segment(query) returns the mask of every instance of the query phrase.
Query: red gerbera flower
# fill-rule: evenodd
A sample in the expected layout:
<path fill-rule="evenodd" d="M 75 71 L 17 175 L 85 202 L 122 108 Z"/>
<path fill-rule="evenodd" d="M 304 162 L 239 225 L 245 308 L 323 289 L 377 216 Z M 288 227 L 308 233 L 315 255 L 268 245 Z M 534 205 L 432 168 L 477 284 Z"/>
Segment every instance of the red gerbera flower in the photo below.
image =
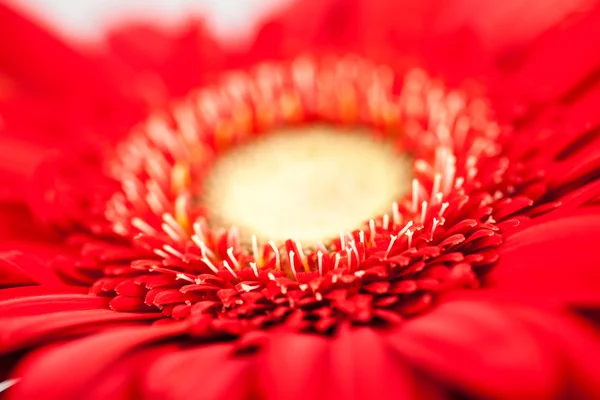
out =
<path fill-rule="evenodd" d="M 59 141 L 60 156 L 46 160 L 29 182 L 29 210 L 61 231 L 52 241 L 10 229 L 0 257 L 0 348 L 9 398 L 360 398 L 599 398 L 600 344 L 596 327 L 600 282 L 594 246 L 600 234 L 600 137 L 593 109 L 598 103 L 597 69 L 600 59 L 585 46 L 600 37 L 600 7 L 546 31 L 524 48 L 524 40 L 499 43 L 470 21 L 470 30 L 443 30 L 444 14 L 428 4 L 416 6 L 408 21 L 438 20 L 430 32 L 387 24 L 382 15 L 406 7 L 382 1 L 381 8 L 335 2 L 309 10 L 317 19 L 298 18 L 297 10 L 263 27 L 250 52 L 198 56 L 208 74 L 187 77 L 174 73 L 186 65 L 185 51 L 157 58 L 133 44 L 135 35 L 147 38 L 147 29 L 115 34 L 113 43 L 122 43 L 120 62 L 138 65 L 129 76 L 152 70 L 162 79 L 163 95 L 149 98 L 132 89 L 130 95 L 146 108 L 130 108 L 119 117 L 123 124 L 148 109 L 149 116 L 123 136 L 117 134 L 114 147 L 80 145 L 71 150 Z M 441 45 L 465 41 L 482 45 L 450 65 Z M 428 69 L 450 82 L 481 75 L 486 83 L 451 86 L 424 71 Z M 164 102 L 164 94 L 183 98 Z M 557 51 L 557 45 L 581 43 Z M 187 40 L 175 40 L 184 50 Z"/>

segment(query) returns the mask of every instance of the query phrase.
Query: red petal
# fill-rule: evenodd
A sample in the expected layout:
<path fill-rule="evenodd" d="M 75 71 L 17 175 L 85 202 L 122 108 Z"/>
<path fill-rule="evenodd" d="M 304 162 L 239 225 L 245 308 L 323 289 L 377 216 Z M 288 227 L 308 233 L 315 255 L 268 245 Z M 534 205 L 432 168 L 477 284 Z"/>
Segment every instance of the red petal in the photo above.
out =
<path fill-rule="evenodd" d="M 251 361 L 248 356 L 234 356 L 234 344 L 225 343 L 223 344 L 211 344 L 186 350 L 181 350 L 164 356 L 155 361 L 149 368 L 143 379 L 142 384 L 146 391 L 145 397 L 158 399 L 162 398 L 186 400 L 191 398 L 204 399 L 243 399 L 252 397 L 248 391 L 254 372 L 250 369 Z M 201 389 L 198 386 L 198 377 L 202 377 Z"/>
<path fill-rule="evenodd" d="M 131 313 L 120 313 L 107 310 L 83 310 L 81 311 L 65 311 L 33 316 L 5 318 L 0 319 L 0 353 L 12 351 L 28 347 L 41 342 L 48 342 L 58 339 L 71 337 L 75 334 L 80 334 L 90 330 L 99 329 L 116 325 L 127 325 L 154 320 L 160 316 L 148 313 L 137 314 Z"/>
<path fill-rule="evenodd" d="M 526 329 L 507 315 L 490 305 L 464 301 L 456 301 L 449 303 L 445 303 L 427 314 L 409 321 L 396 333 L 388 337 L 389 341 L 400 354 L 417 369 L 427 372 L 432 378 L 441 380 L 451 387 L 458 387 L 463 392 L 486 398 L 504 398 L 509 399 L 524 398 L 553 398 L 561 383 L 557 379 L 561 370 L 554 355 Z"/>
<path fill-rule="evenodd" d="M 318 52 L 323 49 L 338 48 L 343 47 L 347 49 L 348 44 L 358 45 L 359 41 L 357 35 L 361 32 L 357 29 L 361 10 L 361 2 L 356 0 L 324 0 L 316 2 L 294 2 L 264 25 L 248 55 L 251 61 L 274 57 L 278 58 L 294 56 L 292 53 L 305 51 L 309 49 Z"/>
<path fill-rule="evenodd" d="M 108 299 L 100 297 L 81 294 L 52 294 L 54 295 L 34 296 L 0 301 L 0 318 L 21 316 L 38 315 L 62 311 L 67 311 L 97 309 L 104 309 L 108 304 Z"/>
<path fill-rule="evenodd" d="M 369 328 L 342 330 L 338 336 L 331 340 L 327 382 L 329 391 L 324 398 L 389 399 L 428 399 L 443 398 L 437 388 L 429 382 L 425 386 L 412 372 L 402 365 L 399 357 L 390 350 L 385 337 L 381 333 Z"/>
<path fill-rule="evenodd" d="M 18 399 L 44 398 L 50 393 L 56 399 L 84 398 L 88 387 L 102 385 L 102 381 L 98 379 L 102 372 L 110 368 L 136 347 L 146 345 L 181 334 L 185 328 L 185 324 L 165 324 L 151 327 L 120 329 L 114 330 L 108 333 L 98 334 L 91 337 L 71 342 L 64 345 L 49 349 L 43 349 L 29 357 L 22 363 L 15 373 L 15 377 L 23 377 L 12 393 L 13 398 Z M 65 374 L 65 370 L 69 371 L 68 379 Z"/>
<path fill-rule="evenodd" d="M 562 0 L 548 0 L 543 3 L 536 3 L 526 0 L 513 0 L 501 2 L 493 2 L 460 0 L 444 3 L 444 7 L 440 7 L 435 19 L 432 24 L 432 29 L 447 29 L 465 24 L 473 29 L 489 48 L 496 49 L 503 47 L 509 44 L 520 43 L 531 39 L 550 27 L 559 24 L 565 17 L 583 6 L 586 0 L 576 0 L 567 2 Z"/>
<path fill-rule="evenodd" d="M 3 70 L 30 86 L 55 94 L 62 93 L 66 90 L 77 88 L 79 93 L 89 93 L 92 88 L 97 92 L 108 92 L 111 87 L 107 86 L 101 69 L 90 60 L 79 54 L 68 45 L 41 28 L 41 25 L 27 19 L 6 5 L 0 3 L 0 35 L 4 37 L 19 38 L 19 40 L 5 40 L 0 47 Z M 48 60 L 60 60 L 60 62 L 47 63 Z"/>
<path fill-rule="evenodd" d="M 592 182 L 577 189 L 562 197 L 560 201 L 563 205 L 560 210 L 570 210 L 586 205 L 595 203 L 599 203 L 600 197 L 600 180 L 596 180 Z"/>
<path fill-rule="evenodd" d="M 117 77 L 107 60 L 78 52 L 71 44 L 64 42 L 43 29 L 41 25 L 24 17 L 4 4 L 0 4 L 0 36 L 19 39 L 4 41 L 0 44 L 0 56 L 2 60 L 2 71 L 9 81 L 7 95 L 0 99 L 0 112 L 3 116 L 3 124 L 8 134 L 22 141 L 21 149 L 34 144 L 65 147 L 70 150 L 85 142 L 97 143 L 126 131 L 127 126 L 141 115 L 136 99 L 129 95 L 131 83 L 122 77 Z M 32 159 L 42 155 L 29 152 Z"/>
<path fill-rule="evenodd" d="M 565 217 L 533 225 L 507 238 L 500 250 L 500 259 L 497 265 L 488 273 L 486 286 L 513 293 L 526 293 L 533 297 L 542 296 L 547 299 L 574 304 L 600 305 L 600 262 L 597 256 L 597 247 L 600 234 L 600 214 L 588 214 Z"/>
<path fill-rule="evenodd" d="M 164 101 L 163 96 L 170 94 L 176 96 L 184 95 L 193 88 L 201 84 L 212 73 L 224 68 L 223 51 L 218 43 L 205 28 L 202 21 L 194 20 L 171 31 L 159 30 L 155 27 L 146 25 L 127 25 L 115 30 L 109 34 L 107 41 L 113 54 L 119 58 L 130 68 L 136 71 L 134 78 L 138 79 L 139 94 L 149 102 Z"/>
<path fill-rule="evenodd" d="M 140 372 L 144 369 L 159 357 L 171 353 L 181 350 L 176 344 L 170 344 L 155 347 L 135 349 L 129 353 L 127 357 L 120 358 L 118 363 L 112 365 L 100 374 L 94 381 L 100 384 L 90 385 L 86 387 L 85 400 L 104 400 L 109 399 L 114 400 L 121 399 L 119 400 L 139 399 L 143 394 L 143 390 L 138 383 Z"/>
<path fill-rule="evenodd" d="M 597 180 L 600 169 L 600 139 L 595 142 L 587 146 L 575 156 L 561 162 L 557 162 L 548 170 L 549 180 L 549 188 L 553 190 L 558 190 L 559 193 L 568 193 L 569 185 L 576 184 L 583 181 Z"/>
<path fill-rule="evenodd" d="M 31 297 L 34 296 L 40 296 L 58 294 L 82 294 L 87 293 L 88 289 L 84 287 L 72 286 L 65 286 L 47 287 L 49 286 L 27 286 L 4 289 L 0 290 L 0 301 Z"/>
<path fill-rule="evenodd" d="M 600 366 L 597 361 L 600 357 L 600 339 L 598 332 L 570 317 L 522 307 L 511 307 L 511 315 L 527 323 L 530 328 L 536 330 L 539 338 L 544 337 L 544 342 L 552 342 L 556 350 L 560 352 L 566 364 L 564 368 L 568 382 L 568 398 L 595 399 L 600 397 Z"/>
<path fill-rule="evenodd" d="M 144 303 L 144 299 L 140 297 L 133 297 L 118 295 L 110 301 L 110 308 L 116 311 L 123 312 L 149 312 L 156 311 L 156 308 L 149 306 Z"/>
<path fill-rule="evenodd" d="M 261 383 L 265 388 L 268 399 L 285 399 L 292 400 L 315 399 L 320 397 L 325 387 L 328 372 L 327 361 L 330 342 L 323 336 L 286 333 L 271 334 L 271 339 L 264 350 L 265 353 L 260 356 L 261 362 L 259 368 Z"/>
<path fill-rule="evenodd" d="M 596 7 L 593 11 L 587 13 L 578 21 L 568 25 L 560 24 L 542 38 L 534 47 L 533 51 L 527 55 L 527 64 L 512 79 L 509 85 L 505 86 L 505 91 L 517 93 L 528 93 L 536 101 L 552 100 L 566 95 L 588 76 L 595 71 L 600 63 L 600 53 L 595 50 L 597 41 L 600 36 L 600 8 Z M 576 47 L 573 43 L 577 43 Z"/>
<path fill-rule="evenodd" d="M 143 392 L 138 383 L 139 371 L 144 369 L 157 358 L 163 355 L 180 350 L 177 345 L 164 345 L 157 347 L 136 349 L 128 354 L 128 356 L 119 359 L 118 363 L 113 364 L 101 373 L 94 381 L 102 384 L 90 385 L 86 387 L 85 400 L 104 400 L 108 399 L 115 400 L 139 399 Z"/>
<path fill-rule="evenodd" d="M 0 254 L 0 286 L 20 285 L 24 284 L 41 283 L 51 285 L 60 285 L 62 282 L 53 272 L 50 267 L 44 264 L 39 260 L 19 252 L 4 252 Z"/>

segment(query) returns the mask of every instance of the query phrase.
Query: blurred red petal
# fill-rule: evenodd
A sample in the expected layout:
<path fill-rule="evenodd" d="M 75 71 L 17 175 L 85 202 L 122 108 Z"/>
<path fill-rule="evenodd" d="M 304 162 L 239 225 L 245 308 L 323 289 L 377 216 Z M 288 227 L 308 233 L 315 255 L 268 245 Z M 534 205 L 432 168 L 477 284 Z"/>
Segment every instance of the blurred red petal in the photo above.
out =
<path fill-rule="evenodd" d="M 148 398 L 155 398 L 181 400 L 193 398 L 202 399 L 244 399 L 252 397 L 251 391 L 252 378 L 255 371 L 251 368 L 253 356 L 234 357 L 234 345 L 229 343 L 205 344 L 191 349 L 184 349 L 162 356 L 152 364 L 144 375 L 142 385 L 144 389 L 144 396 Z M 198 376 L 202 376 L 202 383 L 199 389 Z"/>
<path fill-rule="evenodd" d="M 4 133 L 0 126 L 0 159 L 2 162 L 0 165 L 0 183 L 4 187 L 0 192 L 0 205 L 5 201 L 22 201 L 25 196 L 28 180 L 44 157 L 48 154 L 48 150 L 42 147 L 34 145 L 25 140 L 13 139 L 9 137 L 1 137 Z M 5 189 L 7 193 L 3 193 Z"/>
<path fill-rule="evenodd" d="M 47 233 L 44 229 L 36 225 L 37 222 L 25 203 L 26 193 L 29 189 L 26 182 L 21 179 L 22 186 L 22 190 L 12 187 L 7 187 L 7 192 L 10 188 L 10 195 L 15 197 L 4 200 L 0 196 L 0 251 L 14 249 L 19 247 L 7 246 L 9 241 L 22 241 L 24 245 L 29 238 L 32 244 L 39 240 L 49 240 Z M 42 242 L 40 247 L 43 248 L 48 246 Z M 34 250 L 32 248 L 27 250 Z"/>
<path fill-rule="evenodd" d="M 508 315 L 492 305 L 463 301 L 456 301 L 443 304 L 423 317 L 412 319 L 394 334 L 388 336 L 388 340 L 404 359 L 416 369 L 424 371 L 434 379 L 443 381 L 450 387 L 454 387 L 472 395 L 498 399 L 511 398 L 552 398 L 561 388 L 560 374 L 562 370 L 556 355 L 549 352 L 548 346 Z"/>
<path fill-rule="evenodd" d="M 146 313 L 141 314 L 129 313 L 122 313 L 101 309 L 91 310 L 64 311 L 32 316 L 18 317 L 8 317 L 0 319 L 2 330 L 0 338 L 0 354 L 14 351 L 64 338 L 69 338 L 82 333 L 121 325 L 125 326 L 156 319 L 158 315 Z"/>
<path fill-rule="evenodd" d="M 0 64 L 4 72 L 18 79 L 19 83 L 47 93 L 56 94 L 77 90 L 80 94 L 83 90 L 89 94 L 101 94 L 108 96 L 116 87 L 107 83 L 101 69 L 85 56 L 76 52 L 71 46 L 42 28 L 39 24 L 26 18 L 5 4 L 0 4 L 0 35 L 5 38 L 13 38 L 13 40 L 3 40 L 0 46 Z M 47 62 L 50 60 L 60 60 L 60 62 Z"/>
<path fill-rule="evenodd" d="M 518 94 L 527 94 L 531 102 L 538 102 L 556 100 L 569 94 L 569 92 L 577 89 L 578 85 L 597 70 L 600 63 L 600 54 L 595 50 L 595 46 L 600 37 L 600 8 L 594 7 L 589 13 L 583 14 L 576 23 L 566 24 L 559 24 L 546 34 L 535 44 L 527 55 L 525 64 L 510 80 L 506 88 L 510 92 Z"/>
<path fill-rule="evenodd" d="M 569 384 L 566 389 L 567 393 L 566 398 L 572 398 L 589 399 L 600 398 L 600 366 L 598 362 L 600 355 L 600 338 L 598 332 L 570 317 L 554 313 L 550 313 L 535 309 L 513 306 L 510 310 L 511 315 L 527 324 L 531 330 L 535 330 L 537 336 L 546 343 L 552 343 L 556 350 L 560 352 L 563 358 L 564 368 L 568 377 Z"/>
<path fill-rule="evenodd" d="M 54 272 L 44 263 L 40 260 L 20 252 L 14 251 L 9 252 L 0 252 L 0 287 L 4 286 L 23 285 L 35 283 L 40 283 L 52 285 L 62 284 L 62 282 Z"/>
<path fill-rule="evenodd" d="M 0 318 L 25 316 L 47 314 L 55 312 L 68 311 L 98 309 L 106 309 L 108 304 L 108 299 L 100 297 L 83 294 L 49 294 L 51 295 L 33 296 L 0 301 Z"/>
<path fill-rule="evenodd" d="M 432 24 L 434 30 L 450 30 L 464 24 L 471 28 L 481 38 L 488 50 L 498 49 L 511 44 L 520 43 L 532 39 L 550 27 L 558 24 L 571 14 L 581 12 L 589 6 L 591 0 L 576 0 L 572 1 L 556 0 L 548 0 L 542 3 L 535 3 L 525 0 L 515 0 L 505 1 L 500 3 L 494 0 L 454 0 L 447 4 L 438 3 L 438 11 Z"/>
<path fill-rule="evenodd" d="M 330 341 L 326 338 L 316 335 L 305 335 L 282 332 L 273 334 L 260 358 L 259 370 L 261 383 L 265 388 L 268 398 L 275 399 L 304 400 L 302 399 L 325 397 L 324 391 L 328 380 L 328 368 Z M 290 369 L 291 364 L 294 368 Z"/>
<path fill-rule="evenodd" d="M 289 57 L 299 52 L 314 51 L 318 53 L 324 50 L 348 51 L 355 47 L 360 45 L 360 17 L 364 4 L 359 0 L 323 0 L 325 1 L 303 2 L 299 1 L 295 2 L 281 13 L 273 17 L 270 22 L 265 24 L 254 45 L 252 53 L 256 52 L 256 59 L 266 59 L 263 57 Z"/>
<path fill-rule="evenodd" d="M 94 386 L 100 383 L 97 379 L 102 373 L 116 364 L 131 351 L 142 346 L 177 336 L 183 332 L 185 324 L 168 324 L 158 326 L 139 328 L 117 329 L 110 332 L 75 341 L 46 350 L 42 349 L 27 358 L 15 373 L 15 377 L 22 378 L 11 394 L 12 399 L 21 399 L 42 398 L 50 392 L 53 397 L 63 399 L 84 397 L 90 385 Z M 65 366 L 69 371 L 69 379 L 64 379 Z"/>
<path fill-rule="evenodd" d="M 107 42 L 112 53 L 117 59 L 134 72 L 133 77 L 138 80 L 137 88 L 143 91 L 137 93 L 151 103 L 164 102 L 173 96 L 179 97 L 185 95 L 192 89 L 202 84 L 216 72 L 226 68 L 225 54 L 221 46 L 209 33 L 202 22 L 198 20 L 190 20 L 186 24 L 170 30 L 161 30 L 150 25 L 128 25 L 115 29 L 108 34 Z"/>
<path fill-rule="evenodd" d="M 33 296 L 41 296 L 59 294 L 85 294 L 90 289 L 82 287 L 62 285 L 60 286 L 27 286 L 15 287 L 4 289 L 0 289 L 0 301 L 19 299 L 23 298 L 26 299 Z"/>
<path fill-rule="evenodd" d="M 391 350 L 385 336 L 372 328 L 359 328 L 355 329 L 342 330 L 330 343 L 330 361 L 327 380 L 329 392 L 327 398 L 339 398 L 416 399 L 430 399 L 443 398 L 442 393 L 432 384 L 423 384 L 398 355 Z"/>
<path fill-rule="evenodd" d="M 181 350 L 177 345 L 159 345 L 161 346 L 149 347 L 135 348 L 125 356 L 119 359 L 118 363 L 112 365 L 100 373 L 100 375 L 95 379 L 103 384 L 86 387 L 85 396 L 86 400 L 103 400 L 107 399 L 116 400 L 125 400 L 143 398 L 144 390 L 139 383 L 139 371 L 143 370 L 155 360 L 164 355 Z"/>
<path fill-rule="evenodd" d="M 600 236 L 600 213 L 586 213 L 581 215 L 569 216 L 536 224 L 507 238 L 500 252 L 500 260 L 487 276 L 486 286 L 509 292 L 525 293 L 532 297 L 542 296 L 552 301 L 566 302 L 572 304 L 600 306 L 600 262 L 597 256 L 597 243 Z"/>

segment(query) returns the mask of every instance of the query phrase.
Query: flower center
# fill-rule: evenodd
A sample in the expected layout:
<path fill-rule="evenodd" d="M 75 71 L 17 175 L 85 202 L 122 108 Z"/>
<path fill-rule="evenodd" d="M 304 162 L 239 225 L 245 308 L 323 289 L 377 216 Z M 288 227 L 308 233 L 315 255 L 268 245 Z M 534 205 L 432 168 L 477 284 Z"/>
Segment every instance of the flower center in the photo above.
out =
<path fill-rule="evenodd" d="M 115 289 L 111 307 L 120 311 L 144 305 L 176 319 L 190 318 L 199 330 L 238 333 L 283 323 L 293 330 L 328 332 L 343 321 L 361 324 L 396 323 L 432 308 L 439 295 L 455 289 L 478 288 L 482 274 L 499 258 L 496 251 L 502 240 L 500 223 L 530 202 L 505 198 L 506 160 L 499 156 L 498 129 L 482 99 L 469 97 L 465 91 L 450 91 L 418 70 L 406 74 L 403 84 L 390 70 L 352 57 L 319 61 L 299 60 L 283 65 L 263 65 L 247 74 L 229 76 L 217 87 L 199 90 L 169 112 L 155 115 L 135 129 L 107 166 L 112 177 L 122 182 L 122 190 L 111 198 L 103 215 L 109 218 L 115 233 L 130 239 L 146 258 L 130 263 L 136 278 L 121 284 L 111 276 L 94 284 L 93 293 Z M 506 226 L 514 226 L 520 221 L 507 221 Z"/>
<path fill-rule="evenodd" d="M 409 190 L 412 178 L 410 160 L 406 155 L 400 154 L 387 142 L 377 139 L 364 128 L 342 128 L 322 125 L 304 127 L 283 128 L 225 153 L 217 162 L 205 182 L 204 203 L 212 226 L 238 227 L 241 241 L 249 244 L 252 234 L 262 240 L 271 240 L 281 243 L 291 238 L 309 246 L 338 236 L 341 229 L 349 233 L 371 218 L 388 210 L 393 202 Z"/>

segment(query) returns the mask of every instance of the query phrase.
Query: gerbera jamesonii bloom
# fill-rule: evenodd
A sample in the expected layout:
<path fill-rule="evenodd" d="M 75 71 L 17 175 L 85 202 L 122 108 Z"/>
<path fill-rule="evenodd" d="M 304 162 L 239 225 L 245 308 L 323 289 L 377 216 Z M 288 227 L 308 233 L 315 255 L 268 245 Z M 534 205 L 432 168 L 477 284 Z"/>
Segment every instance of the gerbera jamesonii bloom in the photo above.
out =
<path fill-rule="evenodd" d="M 504 41 L 472 20 L 454 21 L 447 16 L 485 12 L 469 2 L 458 2 L 448 11 L 435 2 L 394 4 L 382 1 L 367 6 L 361 2 L 328 2 L 305 9 L 293 8 L 263 27 L 250 47 L 225 51 L 194 23 L 173 38 L 145 28 L 114 31 L 111 53 L 80 56 L 96 69 L 77 68 L 79 83 L 71 88 L 51 87 L 35 98 L 19 86 L 4 102 L 7 138 L 20 153 L 0 169 L 0 177 L 22 189 L 2 196 L 0 264 L 0 371 L 8 398 L 208 398 L 466 398 L 539 399 L 600 397 L 598 307 L 600 300 L 600 267 L 595 246 L 600 236 L 599 56 L 593 47 L 600 37 L 600 8 L 591 6 L 534 18 L 514 3 L 515 30 L 490 18 L 511 33 Z M 17 93 L 35 110 L 45 110 L 45 98 L 57 99 L 58 114 L 45 115 L 51 126 L 23 119 Z M 42 32 L 7 9 L 1 12 L 21 31 Z M 42 76 L 33 67 L 16 83 L 27 86 Z M 81 119 L 68 109 L 71 99 L 80 99 Z M 147 48 L 147 40 L 163 44 L 164 54 Z M 400 26 L 385 15 L 404 12 Z M 32 146 L 54 150 L 43 158 Z M 87 82 L 96 73 L 108 83 Z M 61 44 L 59 54 L 76 54 Z M 23 141 L 17 129 L 32 133 Z"/>

